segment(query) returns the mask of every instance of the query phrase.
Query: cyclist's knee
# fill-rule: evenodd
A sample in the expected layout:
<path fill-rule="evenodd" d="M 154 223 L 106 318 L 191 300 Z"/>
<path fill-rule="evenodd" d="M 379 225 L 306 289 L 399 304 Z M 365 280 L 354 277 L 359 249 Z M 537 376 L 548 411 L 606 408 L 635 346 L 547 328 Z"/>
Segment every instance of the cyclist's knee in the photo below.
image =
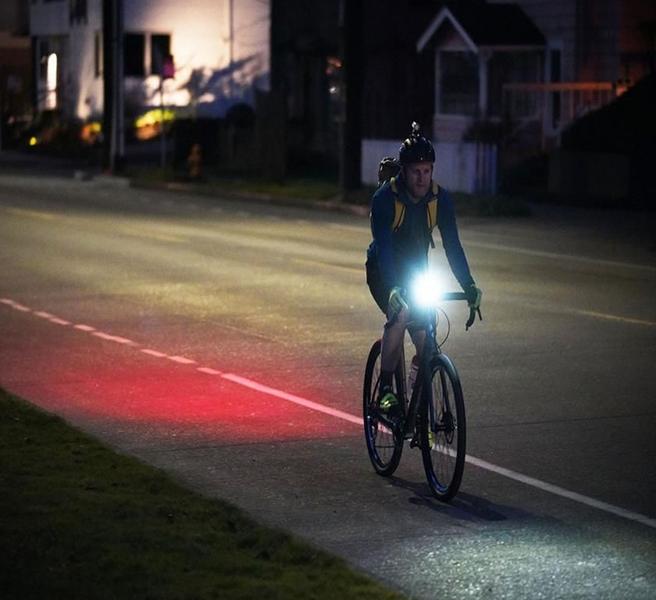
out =
<path fill-rule="evenodd" d="M 418 356 L 422 352 L 425 339 L 425 330 L 415 330 L 410 332 L 411 339 L 416 349 Z"/>
<path fill-rule="evenodd" d="M 406 329 L 409 318 L 409 310 L 404 308 L 396 313 L 388 312 L 388 318 L 386 328 L 402 329 L 400 328 Z"/>

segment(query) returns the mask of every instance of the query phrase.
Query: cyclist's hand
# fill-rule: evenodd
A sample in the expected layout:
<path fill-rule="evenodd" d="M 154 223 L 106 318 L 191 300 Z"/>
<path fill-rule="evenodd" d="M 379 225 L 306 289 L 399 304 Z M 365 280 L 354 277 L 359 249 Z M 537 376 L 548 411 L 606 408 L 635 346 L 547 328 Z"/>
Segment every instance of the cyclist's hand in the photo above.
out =
<path fill-rule="evenodd" d="M 473 282 L 465 291 L 465 293 L 467 296 L 467 301 L 470 308 L 475 311 L 478 311 L 480 308 L 482 297 L 482 290 L 477 287 Z"/>
<path fill-rule="evenodd" d="M 408 304 L 404 298 L 403 290 L 399 287 L 393 287 L 389 295 L 388 305 L 393 314 L 398 314 L 402 310 L 408 308 Z"/>

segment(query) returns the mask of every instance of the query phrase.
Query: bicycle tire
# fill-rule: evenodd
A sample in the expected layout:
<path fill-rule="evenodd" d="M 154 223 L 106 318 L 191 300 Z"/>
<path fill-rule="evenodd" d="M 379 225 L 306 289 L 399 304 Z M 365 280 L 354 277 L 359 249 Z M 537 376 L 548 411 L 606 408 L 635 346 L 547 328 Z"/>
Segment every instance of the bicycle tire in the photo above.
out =
<path fill-rule="evenodd" d="M 380 423 L 376 415 L 376 405 L 380 380 L 380 353 L 381 343 L 379 339 L 372 345 L 366 364 L 363 389 L 363 419 L 365 439 L 370 460 L 376 472 L 383 476 L 391 476 L 398 466 L 403 448 L 403 440 L 395 437 L 392 432 Z M 402 388 L 402 375 L 399 368 L 394 377 L 393 386 L 395 392 Z"/>
<path fill-rule="evenodd" d="M 430 489 L 434 496 L 440 500 L 445 501 L 452 499 L 459 490 L 464 470 L 466 450 L 466 421 L 464 400 L 459 376 L 453 364 L 446 355 L 440 354 L 431 363 L 431 377 L 430 396 L 425 396 L 422 402 L 420 416 L 420 441 L 425 472 Z"/>

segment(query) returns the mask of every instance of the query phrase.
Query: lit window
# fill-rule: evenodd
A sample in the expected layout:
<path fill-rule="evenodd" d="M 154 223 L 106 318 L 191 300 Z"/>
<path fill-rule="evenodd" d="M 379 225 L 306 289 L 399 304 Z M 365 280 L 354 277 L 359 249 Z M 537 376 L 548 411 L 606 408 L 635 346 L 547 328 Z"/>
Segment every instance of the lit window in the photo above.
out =
<path fill-rule="evenodd" d="M 57 91 L 57 78 L 58 62 L 56 53 L 51 53 L 47 58 L 47 68 L 46 87 L 45 108 L 48 109 L 55 109 L 57 105 L 56 97 Z"/>

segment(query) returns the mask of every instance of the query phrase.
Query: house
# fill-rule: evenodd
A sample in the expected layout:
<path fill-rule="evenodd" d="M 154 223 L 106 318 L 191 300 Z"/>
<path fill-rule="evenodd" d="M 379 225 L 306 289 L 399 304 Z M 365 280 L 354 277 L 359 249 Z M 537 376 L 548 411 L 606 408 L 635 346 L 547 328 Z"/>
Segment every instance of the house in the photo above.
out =
<path fill-rule="evenodd" d="M 494 192 L 498 186 L 497 176 L 500 166 L 507 167 L 528 156 L 558 148 L 563 130 L 581 116 L 610 102 L 653 69 L 656 14 L 656 3 L 648 0 L 518 0 L 510 3 L 499 0 L 460 0 L 433 4 L 433 13 L 415 40 L 418 57 L 430 56 L 433 107 L 430 122 L 422 123 L 438 143 L 439 180 L 445 185 L 457 190 Z M 363 140 L 363 180 L 373 182 L 374 163 L 381 155 L 394 152 L 399 141 L 373 136 Z"/>
<path fill-rule="evenodd" d="M 183 3 L 172 0 L 123 0 L 123 53 L 126 113 L 137 113 L 145 107 L 160 104 L 160 78 L 165 59 L 172 54 L 175 67 L 174 79 L 164 81 L 164 103 L 205 116 L 220 116 L 236 102 L 253 102 L 255 89 L 268 88 L 269 70 L 269 33 L 268 2 L 259 0 L 190 0 Z M 84 120 L 98 117 L 103 111 L 103 77 L 102 0 L 32 0 L 30 4 L 30 33 L 33 39 L 36 104 L 38 110 L 58 110 L 68 117 Z"/>

